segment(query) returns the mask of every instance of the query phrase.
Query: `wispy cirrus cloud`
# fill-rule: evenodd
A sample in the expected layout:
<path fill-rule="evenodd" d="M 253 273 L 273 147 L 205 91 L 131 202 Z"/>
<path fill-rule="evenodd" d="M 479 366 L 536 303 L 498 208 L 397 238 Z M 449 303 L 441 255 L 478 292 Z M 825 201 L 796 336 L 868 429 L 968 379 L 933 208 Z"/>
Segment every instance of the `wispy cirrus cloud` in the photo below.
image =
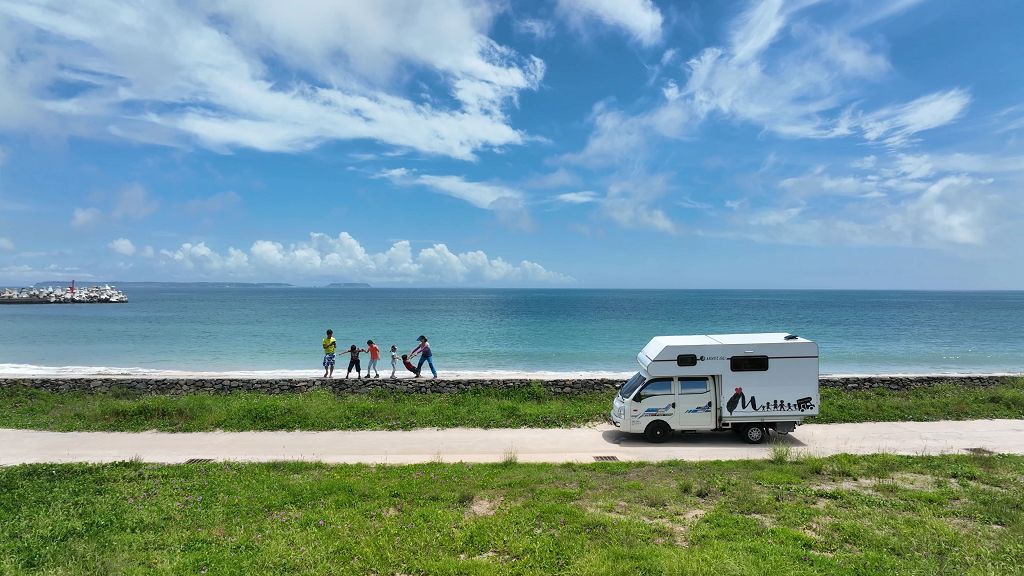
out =
<path fill-rule="evenodd" d="M 845 20 L 818 22 L 800 13 L 815 2 L 770 1 L 753 3 L 730 23 L 727 43 L 706 48 L 685 63 L 685 80 L 665 80 L 658 102 L 639 112 L 627 113 L 603 101 L 595 105 L 591 120 L 594 127 L 582 151 L 563 156 L 566 161 L 596 166 L 614 159 L 630 161 L 658 138 L 680 139 L 692 135 L 700 124 L 716 117 L 750 123 L 785 138 L 823 139 L 854 136 L 898 148 L 911 142 L 917 133 L 940 127 L 961 117 L 971 102 L 970 92 L 960 87 L 929 93 L 908 102 L 887 104 L 874 110 L 864 108 L 862 101 L 864 85 L 879 81 L 891 70 L 891 63 L 878 47 L 857 36 L 861 25 L 909 8 L 914 2 L 902 2 L 898 6 L 864 5 Z"/>

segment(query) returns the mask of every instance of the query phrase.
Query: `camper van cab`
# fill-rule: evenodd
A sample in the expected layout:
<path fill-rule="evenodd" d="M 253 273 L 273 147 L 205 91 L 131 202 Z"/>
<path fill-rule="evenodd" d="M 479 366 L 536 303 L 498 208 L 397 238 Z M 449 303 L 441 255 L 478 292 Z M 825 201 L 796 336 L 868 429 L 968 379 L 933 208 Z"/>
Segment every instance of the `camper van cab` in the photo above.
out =
<path fill-rule="evenodd" d="M 793 431 L 805 417 L 817 415 L 819 409 L 818 370 L 818 346 L 812 341 L 785 333 L 664 336 L 654 337 L 637 356 L 640 370 L 620 388 L 613 401 L 610 420 L 624 432 L 641 433 L 651 442 L 663 442 L 675 431 L 707 431 L 734 430 L 750 443 L 764 443 L 771 429 L 783 434 Z"/>

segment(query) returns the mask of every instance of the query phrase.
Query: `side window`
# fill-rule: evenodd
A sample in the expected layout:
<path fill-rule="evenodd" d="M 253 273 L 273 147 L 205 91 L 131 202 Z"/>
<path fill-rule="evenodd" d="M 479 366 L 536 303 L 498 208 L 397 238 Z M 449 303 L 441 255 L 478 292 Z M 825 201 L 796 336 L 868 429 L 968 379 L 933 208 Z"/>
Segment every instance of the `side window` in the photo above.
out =
<path fill-rule="evenodd" d="M 656 379 L 650 381 L 637 393 L 636 398 L 637 401 L 641 401 L 647 398 L 672 394 L 672 379 Z"/>
<path fill-rule="evenodd" d="M 730 358 L 730 367 L 732 372 L 763 371 L 767 371 L 769 363 L 767 356 L 734 356 Z"/>
<path fill-rule="evenodd" d="M 681 354 L 677 356 L 677 366 L 684 367 L 696 366 L 697 362 L 697 358 L 695 354 Z"/>
<path fill-rule="evenodd" d="M 680 390 L 681 394 L 701 394 L 708 391 L 708 382 L 707 378 L 680 378 Z"/>

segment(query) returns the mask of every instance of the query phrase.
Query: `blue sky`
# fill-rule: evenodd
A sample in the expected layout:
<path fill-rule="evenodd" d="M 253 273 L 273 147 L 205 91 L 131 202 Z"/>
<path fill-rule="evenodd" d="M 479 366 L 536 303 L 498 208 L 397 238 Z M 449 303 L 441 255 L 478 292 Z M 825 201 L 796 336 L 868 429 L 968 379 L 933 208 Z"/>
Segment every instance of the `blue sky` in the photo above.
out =
<path fill-rule="evenodd" d="M 551 286 L 564 287 L 1024 289 L 1024 201 L 1024 45 L 1018 39 L 1024 5 L 1012 2 L 867 1 L 722 3 L 621 0 L 378 2 L 295 1 L 291 2 L 46 2 L 0 0 L 0 283 L 14 285 L 52 279 L 280 281 L 308 285 L 345 281 L 401 286 Z"/>

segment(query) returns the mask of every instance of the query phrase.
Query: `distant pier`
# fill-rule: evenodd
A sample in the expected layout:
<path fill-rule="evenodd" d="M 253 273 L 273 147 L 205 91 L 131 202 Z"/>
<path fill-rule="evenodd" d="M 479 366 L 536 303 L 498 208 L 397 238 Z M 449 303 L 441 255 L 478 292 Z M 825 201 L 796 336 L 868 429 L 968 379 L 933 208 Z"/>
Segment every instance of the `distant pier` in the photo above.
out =
<path fill-rule="evenodd" d="M 64 304 L 87 303 L 128 303 L 128 298 L 124 293 L 109 285 L 84 287 L 76 288 L 73 284 L 67 288 L 43 287 L 38 287 L 15 289 L 7 288 L 0 291 L 0 304 Z"/>

